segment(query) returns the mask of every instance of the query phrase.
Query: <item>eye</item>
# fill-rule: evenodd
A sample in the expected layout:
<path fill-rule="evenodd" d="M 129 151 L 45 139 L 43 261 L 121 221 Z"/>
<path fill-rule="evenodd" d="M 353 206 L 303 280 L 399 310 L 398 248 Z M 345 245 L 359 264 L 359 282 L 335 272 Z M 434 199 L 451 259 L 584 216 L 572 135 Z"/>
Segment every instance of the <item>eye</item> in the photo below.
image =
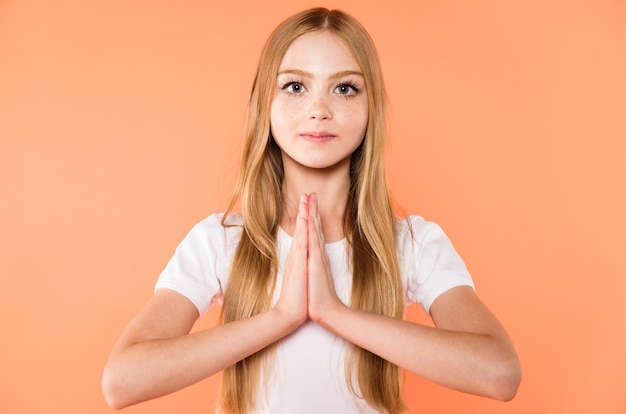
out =
<path fill-rule="evenodd" d="M 298 94 L 302 93 L 304 91 L 304 87 L 302 83 L 296 81 L 292 81 L 285 84 L 282 89 L 287 91 L 291 93 Z"/>
<path fill-rule="evenodd" d="M 341 95 L 346 95 L 348 96 L 358 94 L 359 90 L 357 86 L 349 82 L 339 84 L 335 89 L 335 92 Z"/>

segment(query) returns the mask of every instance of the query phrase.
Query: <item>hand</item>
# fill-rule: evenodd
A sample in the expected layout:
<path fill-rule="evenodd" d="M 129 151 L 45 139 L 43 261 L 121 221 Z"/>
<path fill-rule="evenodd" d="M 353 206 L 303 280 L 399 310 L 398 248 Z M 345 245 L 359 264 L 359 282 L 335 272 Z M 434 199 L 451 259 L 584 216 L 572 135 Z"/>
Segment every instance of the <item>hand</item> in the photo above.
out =
<path fill-rule="evenodd" d="M 303 322 L 307 319 L 308 311 L 308 269 L 307 265 L 308 247 L 308 209 L 309 197 L 306 195 L 302 195 L 299 204 L 293 241 L 291 248 L 286 259 L 280 296 L 274 307 L 287 317 L 296 326 Z"/>
<path fill-rule="evenodd" d="M 325 248 L 325 243 L 323 235 L 317 201 L 317 193 L 312 193 L 308 198 L 308 313 L 309 318 L 317 322 L 321 322 L 327 314 L 338 307 L 343 305 L 336 294 L 328 257 Z"/>

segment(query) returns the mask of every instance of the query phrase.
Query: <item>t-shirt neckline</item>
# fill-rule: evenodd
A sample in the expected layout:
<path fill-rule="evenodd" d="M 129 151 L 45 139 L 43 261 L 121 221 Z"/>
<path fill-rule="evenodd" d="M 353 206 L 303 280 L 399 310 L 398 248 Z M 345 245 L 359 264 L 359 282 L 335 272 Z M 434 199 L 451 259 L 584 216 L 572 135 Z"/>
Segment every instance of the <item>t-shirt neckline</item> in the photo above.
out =
<path fill-rule="evenodd" d="M 340 250 L 344 249 L 346 241 L 345 237 L 337 241 L 325 243 L 325 247 L 327 252 L 333 251 Z M 279 226 L 278 233 L 278 237 L 286 242 L 290 247 L 294 238 L 286 232 L 283 228 Z"/>

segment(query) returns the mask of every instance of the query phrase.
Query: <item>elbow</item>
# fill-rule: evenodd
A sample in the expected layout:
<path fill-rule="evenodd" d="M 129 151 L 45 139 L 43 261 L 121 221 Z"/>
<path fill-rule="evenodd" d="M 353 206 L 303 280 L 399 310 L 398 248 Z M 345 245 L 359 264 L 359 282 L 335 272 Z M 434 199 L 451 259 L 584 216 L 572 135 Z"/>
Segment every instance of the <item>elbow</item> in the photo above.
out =
<path fill-rule="evenodd" d="M 101 386 L 104 398 L 109 407 L 114 410 L 119 410 L 128 406 L 131 405 L 127 399 L 124 391 L 126 387 L 124 386 L 120 376 L 116 374 L 113 370 L 106 366 L 102 376 Z"/>
<path fill-rule="evenodd" d="M 492 378 L 489 395 L 490 397 L 500 401 L 507 402 L 512 400 L 516 396 L 522 377 L 521 367 L 517 356 L 512 356 L 509 361 L 503 361 L 497 368 Z"/>

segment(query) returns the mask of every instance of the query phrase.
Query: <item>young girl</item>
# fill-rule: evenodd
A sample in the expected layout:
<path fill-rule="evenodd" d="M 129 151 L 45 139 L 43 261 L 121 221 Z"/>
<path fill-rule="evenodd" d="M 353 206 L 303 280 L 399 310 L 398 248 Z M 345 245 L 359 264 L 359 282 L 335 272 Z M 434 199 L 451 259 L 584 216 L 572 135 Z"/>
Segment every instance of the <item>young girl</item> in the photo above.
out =
<path fill-rule="evenodd" d="M 386 120 L 385 89 L 374 45 L 365 30 L 351 17 L 339 11 L 317 8 L 294 15 L 276 28 L 263 49 L 250 100 L 246 143 L 237 191 L 226 213 L 205 218 L 187 234 L 158 280 L 154 296 L 129 325 L 113 349 L 103 375 L 103 389 L 109 405 L 119 408 L 178 390 L 223 370 L 220 410 L 227 413 L 399 413 L 406 410 L 401 393 L 400 368 L 457 390 L 504 400 L 514 397 L 520 380 L 520 366 L 507 332 L 474 294 L 471 276 L 440 227 L 417 216 L 400 219 L 393 216 L 382 167 Z M 216 302 L 223 302 L 222 325 L 189 335 L 195 320 Z M 436 329 L 402 320 L 405 305 L 417 302 L 432 316 Z M 237 199 L 241 201 L 241 213 L 232 212 Z"/>

